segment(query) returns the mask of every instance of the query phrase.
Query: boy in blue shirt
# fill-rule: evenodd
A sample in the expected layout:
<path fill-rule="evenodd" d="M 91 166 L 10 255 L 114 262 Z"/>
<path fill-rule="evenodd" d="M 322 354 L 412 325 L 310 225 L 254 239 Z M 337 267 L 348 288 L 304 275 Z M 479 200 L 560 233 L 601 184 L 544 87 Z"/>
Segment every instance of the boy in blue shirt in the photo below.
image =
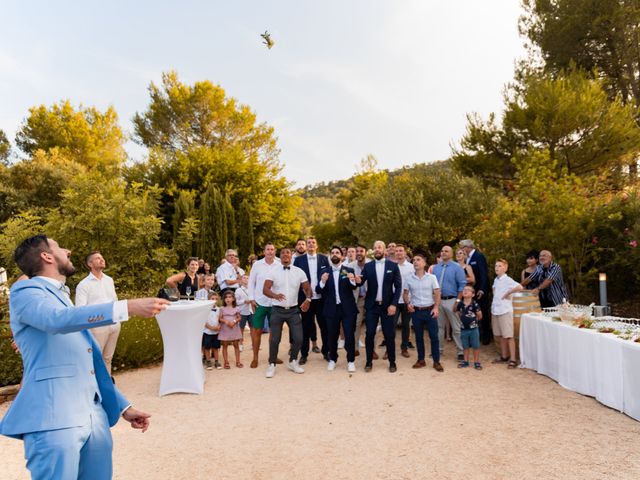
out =
<path fill-rule="evenodd" d="M 474 300 L 475 290 L 472 286 L 468 285 L 464 287 L 462 294 L 462 301 L 459 301 L 456 308 L 456 312 L 460 319 L 461 323 L 461 341 L 464 351 L 464 360 L 459 363 L 458 368 L 464 368 L 469 367 L 469 359 L 471 351 L 473 348 L 474 368 L 481 371 L 482 367 L 479 360 L 480 344 L 479 323 L 482 319 L 482 314 L 480 306 Z"/>

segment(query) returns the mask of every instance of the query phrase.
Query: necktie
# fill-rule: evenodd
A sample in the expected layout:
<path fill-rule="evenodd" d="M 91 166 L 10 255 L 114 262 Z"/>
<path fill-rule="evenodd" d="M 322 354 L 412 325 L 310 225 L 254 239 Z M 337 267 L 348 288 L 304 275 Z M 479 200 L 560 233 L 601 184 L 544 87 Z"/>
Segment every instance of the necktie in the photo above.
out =
<path fill-rule="evenodd" d="M 441 290 L 443 288 L 442 285 L 444 277 L 446 266 L 447 268 L 447 264 L 443 264 L 443 265 L 440 276 L 439 281 L 440 286 Z"/>

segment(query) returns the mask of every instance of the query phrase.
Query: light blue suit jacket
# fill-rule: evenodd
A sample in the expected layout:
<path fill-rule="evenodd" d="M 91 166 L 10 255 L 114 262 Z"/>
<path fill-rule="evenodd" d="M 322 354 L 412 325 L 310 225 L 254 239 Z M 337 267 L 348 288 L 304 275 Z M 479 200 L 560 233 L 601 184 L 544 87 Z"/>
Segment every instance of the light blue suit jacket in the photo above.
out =
<path fill-rule="evenodd" d="M 0 434 L 20 438 L 26 433 L 82 426 L 90 422 L 90 413 L 97 394 L 107 415 L 111 427 L 117 422 L 122 411 L 129 403 L 113 384 L 102 359 L 100 348 L 87 329 L 112 324 L 113 303 L 78 307 L 72 306 L 66 294 L 45 280 L 35 277 L 15 283 L 11 289 L 10 302 L 10 322 L 14 337 L 22 356 L 24 370 L 22 387 L 0 424 Z"/>

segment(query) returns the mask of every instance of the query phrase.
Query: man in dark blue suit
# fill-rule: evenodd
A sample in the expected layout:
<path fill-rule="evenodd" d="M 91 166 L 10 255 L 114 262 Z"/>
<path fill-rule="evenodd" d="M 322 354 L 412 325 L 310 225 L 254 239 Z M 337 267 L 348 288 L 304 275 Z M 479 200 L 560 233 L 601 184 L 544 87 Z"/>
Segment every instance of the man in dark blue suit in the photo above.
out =
<path fill-rule="evenodd" d="M 387 350 L 389 363 L 389 371 L 393 373 L 397 370 L 395 359 L 395 315 L 400 296 L 402 292 L 402 278 L 398 265 L 394 262 L 384 258 L 385 244 L 381 241 L 376 241 L 373 248 L 375 261 L 366 264 L 359 279 L 359 285 L 367 281 L 367 290 L 365 300 L 365 308 L 366 312 L 365 321 L 367 329 L 366 334 L 366 359 L 365 372 L 371 372 L 376 329 L 380 319 Z"/>
<path fill-rule="evenodd" d="M 480 323 L 480 330 L 482 343 L 488 345 L 493 339 L 491 324 L 490 309 L 490 297 L 491 289 L 489 285 L 489 271 L 487 262 L 483 253 L 476 249 L 474 242 L 468 238 L 460 242 L 460 246 L 464 249 L 467 255 L 467 264 L 471 266 L 474 274 L 475 280 L 476 300 L 481 308 L 482 312 L 482 320 Z"/>
<path fill-rule="evenodd" d="M 358 312 L 353 292 L 357 287 L 355 280 L 355 273 L 353 269 L 343 265 L 343 255 L 339 246 L 333 246 L 330 251 L 331 271 L 322 273 L 319 284 L 316 288 L 317 292 L 322 294 L 323 302 L 323 314 L 327 326 L 328 334 L 329 358 L 328 371 L 334 371 L 338 357 L 337 348 L 338 340 L 341 324 L 344 330 L 345 342 L 345 348 L 347 352 L 347 370 L 351 373 L 355 372 L 355 320 Z"/>
<path fill-rule="evenodd" d="M 321 351 L 325 360 L 329 361 L 328 351 L 328 334 L 325 321 L 322 313 L 323 307 L 322 295 L 316 291 L 321 275 L 325 272 L 329 272 L 331 268 L 327 257 L 321 254 L 317 254 L 317 240 L 313 237 L 307 237 L 307 252 L 295 258 L 294 265 L 304 271 L 306 275 L 313 293 L 310 307 L 307 311 L 302 313 L 303 339 L 300 362 L 301 365 L 306 364 L 309 352 L 311 338 L 315 329 L 315 322 L 317 321 L 321 334 L 322 344 Z M 306 296 L 302 289 L 300 289 L 299 298 L 299 306 L 306 300 Z"/>

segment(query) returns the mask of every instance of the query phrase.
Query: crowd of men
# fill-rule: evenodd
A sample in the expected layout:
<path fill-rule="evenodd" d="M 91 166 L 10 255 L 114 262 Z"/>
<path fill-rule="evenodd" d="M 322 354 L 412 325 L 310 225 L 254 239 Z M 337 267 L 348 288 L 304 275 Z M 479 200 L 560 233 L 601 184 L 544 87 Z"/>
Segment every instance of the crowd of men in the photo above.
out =
<path fill-rule="evenodd" d="M 287 367 L 297 373 L 303 373 L 311 352 L 321 353 L 330 371 L 335 369 L 341 347 L 346 351 L 347 371 L 355 372 L 355 359 L 364 345 L 366 357 L 364 371 L 369 372 L 373 367 L 373 361 L 379 358 L 375 343 L 376 333 L 382 330 L 384 354 L 390 372 L 397 372 L 395 336 L 397 327 L 401 332 L 400 355 L 408 358 L 417 346 L 417 359 L 413 368 L 425 367 L 424 331 L 430 333 L 432 366 L 438 371 L 444 371 L 440 360 L 446 339 L 455 342 L 457 359 L 463 361 L 462 324 L 458 310 L 464 286 L 473 286 L 473 299 L 481 311 L 479 325 L 481 342 L 488 345 L 493 339 L 491 320 L 491 287 L 489 281 L 489 268 L 485 255 L 476 248 L 472 240 L 462 240 L 454 260 L 454 249 L 448 245 L 443 246 L 434 264 L 429 266 L 429 259 L 422 253 L 411 254 L 407 247 L 401 244 L 376 241 L 370 251 L 363 245 L 331 247 L 327 255 L 319 253 L 316 238 L 298 239 L 294 248 L 284 247 L 276 256 L 276 248 L 271 242 L 265 245 L 262 258 L 251 263 L 245 287 L 241 281 L 246 272 L 240 267 L 236 250 L 228 250 L 215 275 L 220 290 L 241 289 L 251 305 L 250 327 L 253 353 L 251 368 L 257 368 L 261 337 L 268 325 L 270 329 L 268 377 L 273 377 L 280 361 L 278 354 L 284 322 L 289 326 L 289 345 Z M 539 295 L 543 307 L 556 305 L 568 298 L 560 266 L 552 261 L 551 252 L 545 251 L 534 253 L 535 267 L 522 282 L 522 286 Z M 195 280 L 204 260 L 193 258 L 187 271 L 167 279 L 177 285 L 192 272 Z M 411 342 L 412 322 L 416 345 Z M 365 329 L 364 344 L 362 340 L 363 325 Z"/>

